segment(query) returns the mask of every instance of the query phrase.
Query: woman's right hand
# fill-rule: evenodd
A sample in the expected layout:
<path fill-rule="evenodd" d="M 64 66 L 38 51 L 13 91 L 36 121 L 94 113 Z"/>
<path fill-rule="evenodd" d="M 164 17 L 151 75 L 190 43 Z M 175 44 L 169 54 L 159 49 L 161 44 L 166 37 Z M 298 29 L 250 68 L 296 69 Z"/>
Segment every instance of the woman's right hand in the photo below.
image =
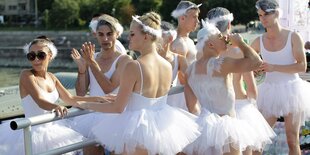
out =
<path fill-rule="evenodd" d="M 66 116 L 68 112 L 68 109 L 66 107 L 59 105 L 58 105 L 51 111 L 54 112 L 55 112 L 58 117 L 62 117 L 62 118 Z"/>
<path fill-rule="evenodd" d="M 227 35 L 229 42 L 230 40 L 231 46 L 235 47 L 239 47 L 239 46 L 243 41 L 242 36 L 241 35 L 236 33 L 232 33 L 232 34 Z"/>
<path fill-rule="evenodd" d="M 86 71 L 86 63 L 85 61 L 80 54 L 74 47 L 71 52 L 71 56 L 74 61 L 78 66 L 79 73 L 85 73 Z"/>

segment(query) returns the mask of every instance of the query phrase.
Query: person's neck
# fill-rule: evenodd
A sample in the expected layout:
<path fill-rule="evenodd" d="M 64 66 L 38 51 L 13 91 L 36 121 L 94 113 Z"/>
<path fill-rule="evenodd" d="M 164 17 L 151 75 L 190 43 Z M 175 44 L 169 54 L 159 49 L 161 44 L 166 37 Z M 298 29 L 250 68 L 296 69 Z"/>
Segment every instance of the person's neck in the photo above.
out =
<path fill-rule="evenodd" d="M 177 33 L 178 37 L 189 37 L 189 35 L 190 31 L 187 30 L 181 26 L 180 25 L 177 29 Z"/>
<path fill-rule="evenodd" d="M 155 53 L 157 52 L 155 43 L 150 44 L 152 45 L 145 45 L 143 49 L 142 49 L 140 53 L 142 57 L 143 56 L 150 54 Z"/>
<path fill-rule="evenodd" d="M 269 39 L 274 39 L 279 37 L 280 36 L 283 29 L 282 28 L 279 24 L 275 24 L 274 26 L 267 28 L 266 37 Z"/>
<path fill-rule="evenodd" d="M 101 48 L 100 54 L 101 52 L 100 57 L 104 59 L 105 59 L 113 57 L 115 53 L 115 50 L 113 48 L 106 50 L 105 50 Z"/>
<path fill-rule="evenodd" d="M 42 77 L 42 78 L 46 79 L 47 75 L 47 68 L 44 70 L 40 71 L 36 71 L 33 69 L 31 70 L 34 75 L 38 77 Z"/>
<path fill-rule="evenodd" d="M 214 50 L 214 49 L 210 49 L 207 51 L 203 52 L 203 54 L 201 58 L 202 60 L 206 60 L 212 57 L 219 57 L 220 56 L 217 51 Z"/>

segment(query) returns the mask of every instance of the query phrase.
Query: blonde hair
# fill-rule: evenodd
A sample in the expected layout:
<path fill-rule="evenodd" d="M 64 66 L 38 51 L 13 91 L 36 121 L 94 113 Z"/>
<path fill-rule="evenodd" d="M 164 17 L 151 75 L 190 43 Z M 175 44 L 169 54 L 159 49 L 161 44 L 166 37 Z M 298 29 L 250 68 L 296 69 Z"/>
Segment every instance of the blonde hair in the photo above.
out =
<path fill-rule="evenodd" d="M 161 19 L 160 15 L 155 12 L 149 12 L 145 14 L 138 18 L 143 24 L 156 30 L 161 30 Z M 142 31 L 142 32 L 147 33 L 153 36 L 154 36 L 154 40 L 156 40 L 157 39 L 155 35 L 146 31 L 143 28 Z M 142 28 L 142 26 L 140 27 Z"/>

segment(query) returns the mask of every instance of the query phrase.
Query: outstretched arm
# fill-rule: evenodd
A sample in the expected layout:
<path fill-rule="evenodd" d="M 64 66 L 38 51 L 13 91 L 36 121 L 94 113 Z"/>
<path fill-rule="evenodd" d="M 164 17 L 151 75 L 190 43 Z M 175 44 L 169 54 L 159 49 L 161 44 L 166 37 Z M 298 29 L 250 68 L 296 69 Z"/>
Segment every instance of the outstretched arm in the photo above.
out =
<path fill-rule="evenodd" d="M 90 109 L 96 111 L 108 113 L 119 113 L 123 112 L 133 91 L 135 84 L 137 80 L 137 75 L 140 75 L 138 67 L 136 63 L 137 62 L 129 62 L 121 76 L 121 79 L 120 88 L 116 98 L 115 102 L 105 102 L 104 104 L 96 103 L 79 102 L 79 107 L 83 108 L 84 109 Z"/>

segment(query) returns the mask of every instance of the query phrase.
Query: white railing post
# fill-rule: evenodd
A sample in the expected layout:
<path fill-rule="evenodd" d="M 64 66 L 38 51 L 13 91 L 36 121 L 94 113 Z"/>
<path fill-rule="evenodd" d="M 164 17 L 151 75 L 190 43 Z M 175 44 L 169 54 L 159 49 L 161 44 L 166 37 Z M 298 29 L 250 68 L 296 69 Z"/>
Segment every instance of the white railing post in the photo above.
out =
<path fill-rule="evenodd" d="M 23 129 L 24 135 L 24 145 L 25 153 L 26 155 L 30 155 L 34 154 L 32 152 L 32 139 L 31 130 L 31 126 L 29 126 Z"/>

